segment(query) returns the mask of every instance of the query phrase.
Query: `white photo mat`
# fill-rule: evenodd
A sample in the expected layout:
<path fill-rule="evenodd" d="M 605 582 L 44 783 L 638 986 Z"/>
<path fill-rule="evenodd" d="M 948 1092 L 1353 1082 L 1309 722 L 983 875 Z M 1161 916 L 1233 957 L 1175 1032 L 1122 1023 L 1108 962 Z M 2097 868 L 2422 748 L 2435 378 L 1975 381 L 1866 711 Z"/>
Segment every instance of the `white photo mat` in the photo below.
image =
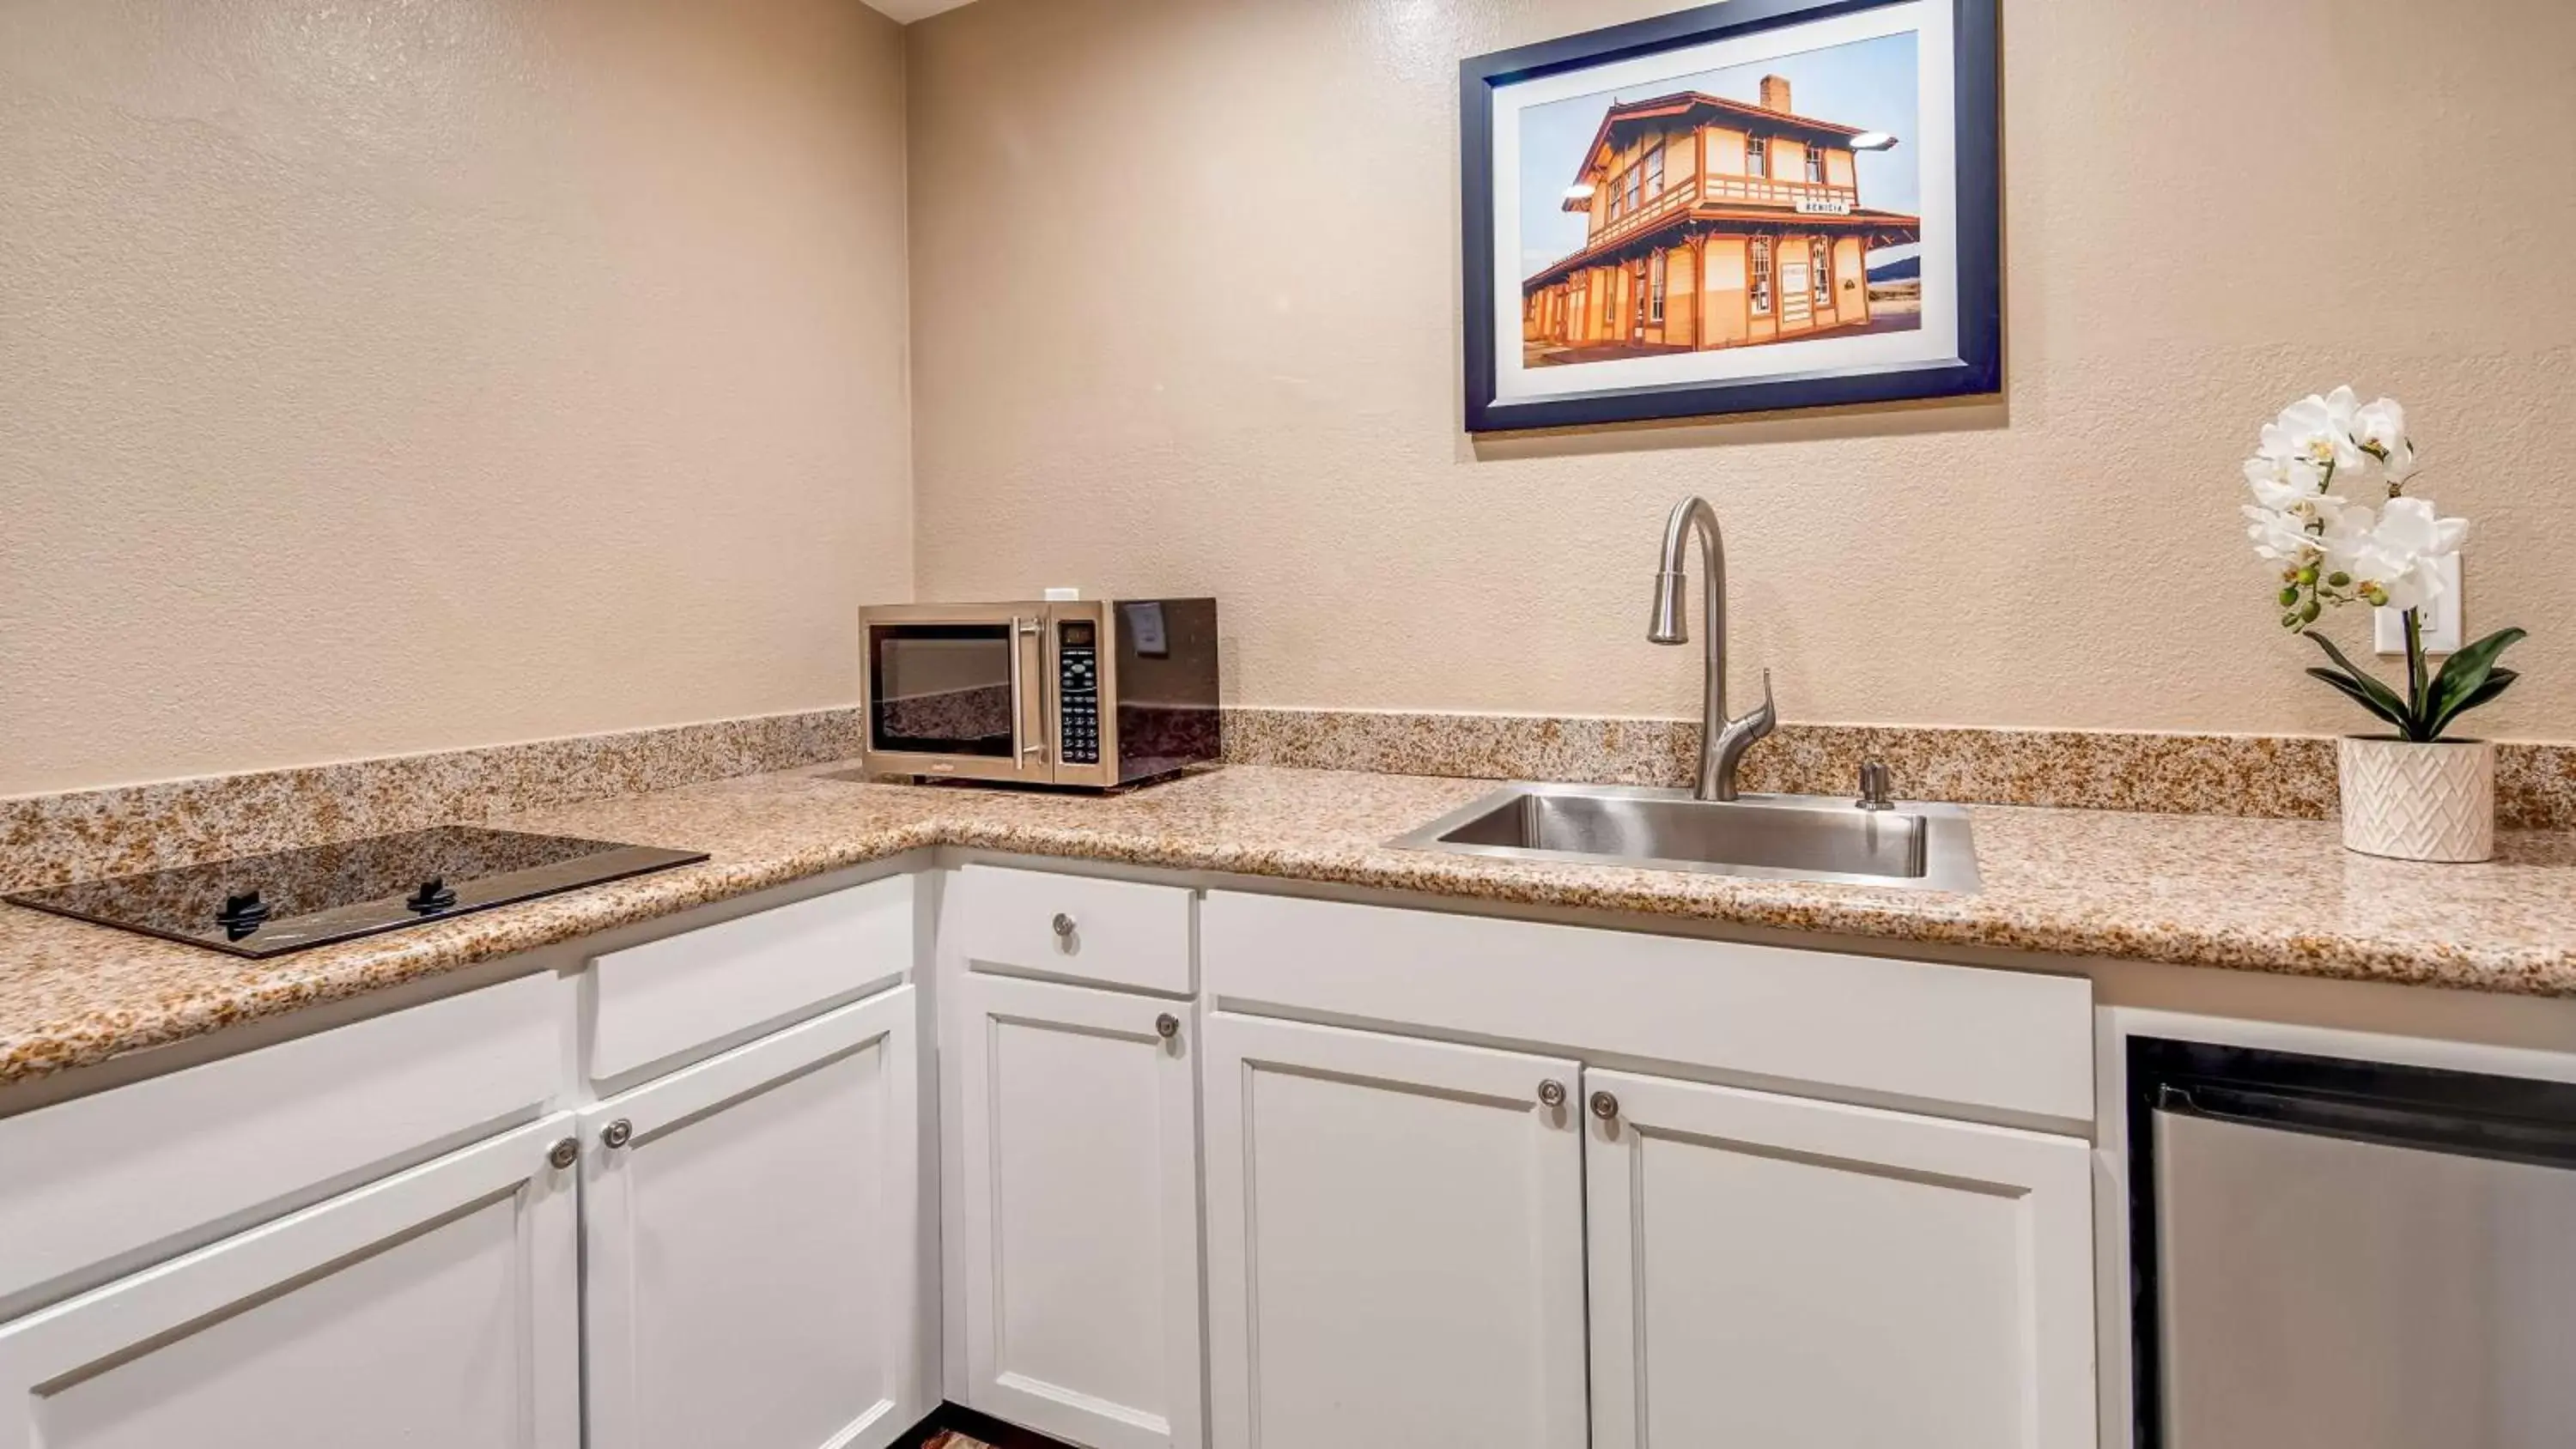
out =
<path fill-rule="evenodd" d="M 1493 251 L 1496 401 L 1510 403 L 1699 383 L 1721 383 L 1942 362 L 1956 356 L 1958 341 L 1955 41 L 1952 13 L 1948 5 L 1912 2 L 1499 86 L 1492 93 Z M 1922 312 L 1920 328 L 1555 366 L 1529 367 L 1520 346 L 1525 302 L 1520 223 L 1522 197 L 1521 116 L 1528 109 L 1606 91 L 1650 96 L 1657 85 L 1690 76 L 1909 32 L 1917 36 L 1919 135 L 1900 138 L 1919 157 Z"/>

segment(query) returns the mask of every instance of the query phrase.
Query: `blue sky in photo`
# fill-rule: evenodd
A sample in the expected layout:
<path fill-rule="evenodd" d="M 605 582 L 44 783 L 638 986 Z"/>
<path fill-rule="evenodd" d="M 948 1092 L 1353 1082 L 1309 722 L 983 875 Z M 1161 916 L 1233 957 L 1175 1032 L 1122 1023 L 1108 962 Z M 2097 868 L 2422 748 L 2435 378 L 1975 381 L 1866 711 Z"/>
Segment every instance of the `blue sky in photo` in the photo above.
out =
<path fill-rule="evenodd" d="M 1862 206 L 1911 213 L 1920 211 L 1917 35 L 1908 32 L 1573 98 L 1525 110 L 1521 117 L 1521 254 L 1525 276 L 1581 248 L 1586 237 L 1587 217 L 1559 209 L 1565 188 L 1574 182 L 1588 146 L 1611 104 L 1692 90 L 1757 104 L 1761 77 L 1778 73 L 1791 82 L 1793 110 L 1802 117 L 1895 134 L 1900 143 L 1888 152 L 1864 152 L 1857 156 L 1857 185 Z M 1914 253 L 1915 247 L 1902 247 L 1871 254 L 1873 264 Z"/>

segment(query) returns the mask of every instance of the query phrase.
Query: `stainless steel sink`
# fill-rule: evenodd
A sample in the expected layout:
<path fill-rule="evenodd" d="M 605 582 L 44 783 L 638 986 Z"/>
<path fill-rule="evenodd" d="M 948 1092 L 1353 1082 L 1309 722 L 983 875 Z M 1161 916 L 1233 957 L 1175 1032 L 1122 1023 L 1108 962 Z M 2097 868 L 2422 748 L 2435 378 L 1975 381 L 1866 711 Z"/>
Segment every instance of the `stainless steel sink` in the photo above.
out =
<path fill-rule="evenodd" d="M 1747 795 L 1725 802 L 1694 799 L 1689 792 L 1638 787 L 1519 784 L 1506 787 L 1393 842 L 1394 847 L 1510 859 L 1574 862 L 1972 893 L 1980 885 L 1967 813 L 1951 805 L 1901 802 L 1884 809 L 1863 809 L 1852 801 L 1810 796 Z"/>

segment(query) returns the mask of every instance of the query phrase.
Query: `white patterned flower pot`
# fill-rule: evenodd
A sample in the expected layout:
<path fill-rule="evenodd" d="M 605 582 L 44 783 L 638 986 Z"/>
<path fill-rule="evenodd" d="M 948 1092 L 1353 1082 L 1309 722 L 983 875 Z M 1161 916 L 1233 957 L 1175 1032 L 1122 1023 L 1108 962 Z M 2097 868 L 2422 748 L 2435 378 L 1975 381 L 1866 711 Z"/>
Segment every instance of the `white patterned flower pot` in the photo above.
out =
<path fill-rule="evenodd" d="M 2494 751 L 2487 741 L 2409 742 L 2393 738 L 2343 737 L 2339 743 L 2342 826 L 2345 847 L 2356 852 L 2411 861 L 2459 863 L 2486 861 L 2494 855 Z"/>

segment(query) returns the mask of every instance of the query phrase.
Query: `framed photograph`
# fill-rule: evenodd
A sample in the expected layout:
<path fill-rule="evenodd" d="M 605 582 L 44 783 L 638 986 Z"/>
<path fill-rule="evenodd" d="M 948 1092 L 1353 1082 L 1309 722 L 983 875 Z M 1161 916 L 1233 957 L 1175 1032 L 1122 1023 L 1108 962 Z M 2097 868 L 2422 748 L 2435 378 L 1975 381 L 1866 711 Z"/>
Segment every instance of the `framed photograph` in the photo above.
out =
<path fill-rule="evenodd" d="M 1474 433 L 1995 393 L 2002 369 L 1996 0 L 1732 0 L 1465 61 L 1462 66 L 1466 426 Z"/>

